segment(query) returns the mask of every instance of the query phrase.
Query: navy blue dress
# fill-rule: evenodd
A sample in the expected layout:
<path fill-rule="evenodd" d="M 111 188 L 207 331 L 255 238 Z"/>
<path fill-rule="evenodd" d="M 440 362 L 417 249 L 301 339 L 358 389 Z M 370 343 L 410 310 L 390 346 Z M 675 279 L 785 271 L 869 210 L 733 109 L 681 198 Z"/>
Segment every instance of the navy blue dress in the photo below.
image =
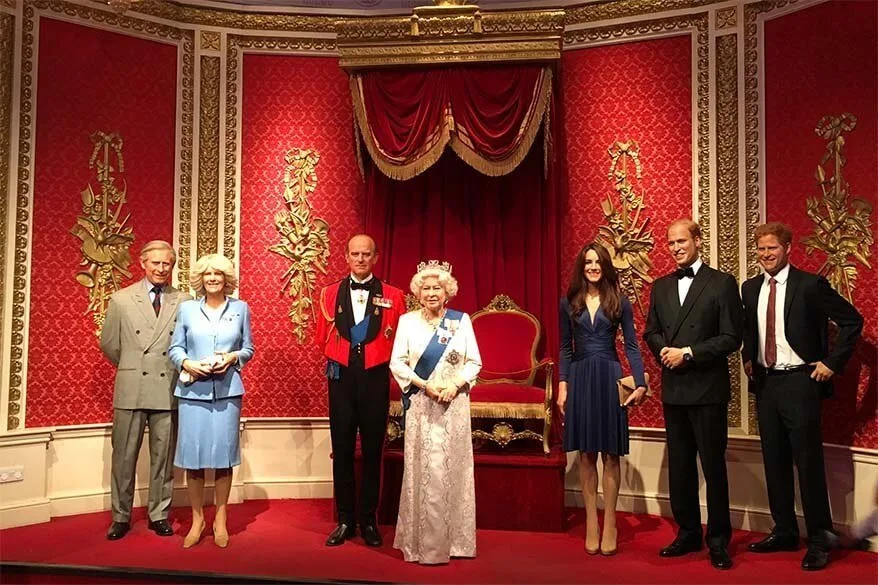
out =
<path fill-rule="evenodd" d="M 629 451 L 628 421 L 626 409 L 620 406 L 616 381 L 623 375 L 616 349 L 615 339 L 620 322 L 611 322 L 600 307 L 596 312 L 593 324 L 586 308 L 578 318 L 573 316 L 567 298 L 562 298 L 560 305 L 560 381 L 568 381 L 568 389 L 563 442 L 565 451 L 598 452 L 616 455 L 626 455 Z M 621 323 L 626 356 L 637 385 L 645 385 L 644 369 L 635 331 L 632 306 L 627 298 L 623 297 Z"/>

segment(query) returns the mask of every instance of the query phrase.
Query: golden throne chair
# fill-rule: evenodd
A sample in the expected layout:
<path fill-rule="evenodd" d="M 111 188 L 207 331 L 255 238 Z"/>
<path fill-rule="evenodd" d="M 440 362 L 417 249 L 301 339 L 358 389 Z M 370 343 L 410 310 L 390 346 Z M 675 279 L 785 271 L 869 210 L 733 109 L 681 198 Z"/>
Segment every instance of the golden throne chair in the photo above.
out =
<path fill-rule="evenodd" d="M 508 296 L 501 294 L 494 297 L 486 307 L 471 315 L 472 322 L 482 359 L 482 368 L 477 383 L 471 390 L 471 416 L 475 423 L 494 422 L 490 432 L 477 427 L 482 425 L 474 424 L 473 438 L 495 442 L 502 447 L 517 439 L 541 441 L 544 452 L 548 454 L 552 412 L 552 374 L 554 362 L 547 358 L 537 360 L 536 349 L 541 337 L 541 325 L 534 315 L 522 309 Z M 543 432 L 538 433 L 527 426 L 534 426 Z"/>
<path fill-rule="evenodd" d="M 551 428 L 552 382 L 553 361 L 549 359 L 537 360 L 536 349 L 541 337 L 541 325 L 534 315 L 520 308 L 509 296 L 496 295 L 485 308 L 473 313 L 471 317 L 483 364 L 477 383 L 471 390 L 471 417 L 474 421 L 472 438 L 494 442 L 503 448 L 517 439 L 533 440 L 542 443 L 543 451 L 549 454 L 549 436 Z M 403 436 L 399 422 L 402 412 L 401 391 L 395 381 L 391 380 L 389 418 L 387 428 L 386 444 L 391 445 Z M 419 308 L 413 296 L 407 294 L 407 304 L 410 311 Z M 482 425 L 494 423 L 490 432 L 477 427 Z M 528 422 L 540 429 L 539 433 L 526 427 Z M 539 373 L 544 385 L 535 385 Z"/>

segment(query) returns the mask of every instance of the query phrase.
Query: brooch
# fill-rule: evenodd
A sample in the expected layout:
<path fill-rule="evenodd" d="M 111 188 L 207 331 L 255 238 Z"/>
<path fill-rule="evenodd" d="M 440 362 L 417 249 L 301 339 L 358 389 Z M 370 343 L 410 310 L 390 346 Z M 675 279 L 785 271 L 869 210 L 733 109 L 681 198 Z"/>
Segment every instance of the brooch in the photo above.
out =
<path fill-rule="evenodd" d="M 460 354 L 455 350 L 451 350 L 446 357 L 446 361 L 452 365 L 457 365 L 460 360 Z"/>

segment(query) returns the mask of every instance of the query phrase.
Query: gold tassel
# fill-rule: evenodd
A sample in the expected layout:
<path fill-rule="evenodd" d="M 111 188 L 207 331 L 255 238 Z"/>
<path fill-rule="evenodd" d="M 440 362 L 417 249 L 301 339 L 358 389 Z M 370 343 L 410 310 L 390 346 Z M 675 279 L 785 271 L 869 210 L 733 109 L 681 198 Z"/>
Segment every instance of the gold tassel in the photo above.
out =
<path fill-rule="evenodd" d="M 353 102 L 356 121 L 367 149 L 374 163 L 383 174 L 395 180 L 408 180 L 422 173 L 438 161 L 450 139 L 450 129 L 447 121 L 439 128 L 433 144 L 408 161 L 399 161 L 382 153 L 379 146 L 375 142 L 369 126 L 362 93 L 361 75 L 351 75 L 349 82 Z"/>
<path fill-rule="evenodd" d="M 511 173 L 523 160 L 531 148 L 547 110 L 552 94 L 552 69 L 547 66 L 543 71 L 541 80 L 537 87 L 540 93 L 531 106 L 531 110 L 526 118 L 528 121 L 522 131 L 522 137 L 518 145 L 508 156 L 501 160 L 495 161 L 486 158 L 475 151 L 461 138 L 459 130 L 452 138 L 450 146 L 459 157 L 472 167 L 480 172 L 489 176 L 501 176 Z"/>

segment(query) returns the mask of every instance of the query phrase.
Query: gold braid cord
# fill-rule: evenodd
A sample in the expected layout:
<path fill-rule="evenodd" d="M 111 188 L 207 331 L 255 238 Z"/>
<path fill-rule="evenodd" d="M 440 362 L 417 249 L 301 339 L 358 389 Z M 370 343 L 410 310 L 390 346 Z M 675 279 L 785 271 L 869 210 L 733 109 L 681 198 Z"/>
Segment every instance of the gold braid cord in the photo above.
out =
<path fill-rule="evenodd" d="M 844 113 L 840 116 L 825 116 L 818 122 L 815 132 L 822 138 L 828 141 L 824 154 L 816 170 L 815 177 L 822 192 L 822 198 L 812 197 L 807 198 L 807 215 L 815 223 L 814 232 L 803 240 L 808 255 L 818 250 L 828 255 L 819 271 L 841 295 L 851 301 L 857 278 L 857 262 L 870 269 L 871 247 L 874 241 L 871 218 L 872 204 L 855 197 L 851 199 L 850 187 L 843 176 L 842 170 L 846 163 L 843 151 L 845 144 L 843 132 L 850 132 L 856 127 L 857 119 L 853 114 Z M 824 165 L 835 174 L 828 177 Z"/>
<path fill-rule="evenodd" d="M 649 271 L 653 267 L 649 255 L 654 246 L 654 240 L 649 225 L 649 218 L 640 216 L 644 209 L 643 194 L 638 194 L 629 179 L 629 161 L 633 164 L 635 177 L 639 181 L 642 175 L 639 147 L 636 141 L 632 140 L 627 142 L 616 142 L 607 150 L 611 159 L 609 177 L 620 200 L 620 204 L 618 208 L 610 195 L 600 204 L 608 225 L 599 226 L 598 241 L 608 249 L 614 266 L 618 272 L 620 285 L 623 291 L 640 310 L 641 314 L 645 314 L 645 309 L 641 300 L 644 283 L 653 283 L 653 278 L 649 276 Z"/>
<path fill-rule="evenodd" d="M 134 240 L 133 230 L 128 224 L 131 215 L 124 208 L 127 195 L 127 184 L 123 177 L 121 188 L 117 185 L 116 174 L 124 172 L 124 162 L 122 153 L 123 139 L 116 133 L 106 133 L 99 131 L 90 136 L 94 146 L 88 165 L 96 170 L 100 190 L 96 194 L 89 183 L 81 193 L 83 209 L 70 233 L 81 240 L 82 268 L 75 275 L 75 280 L 88 289 L 89 303 L 85 313 L 91 312 L 96 327 L 95 335 L 99 336 L 103 325 L 110 296 L 119 289 L 123 278 L 131 278 L 131 273 L 128 269 L 131 263 L 129 247 Z"/>
<path fill-rule="evenodd" d="M 317 271 L 325 275 L 329 257 L 329 225 L 325 220 L 312 217 L 308 194 L 315 192 L 317 185 L 316 165 L 320 162 L 317 150 L 293 148 L 285 154 L 284 185 L 282 196 L 287 209 L 274 215 L 274 224 L 281 237 L 280 243 L 269 247 L 269 251 L 288 259 L 291 264 L 282 277 L 282 291 L 292 298 L 288 314 L 298 341 L 304 343 L 310 313 L 314 314 L 312 295 L 316 285 Z"/>

